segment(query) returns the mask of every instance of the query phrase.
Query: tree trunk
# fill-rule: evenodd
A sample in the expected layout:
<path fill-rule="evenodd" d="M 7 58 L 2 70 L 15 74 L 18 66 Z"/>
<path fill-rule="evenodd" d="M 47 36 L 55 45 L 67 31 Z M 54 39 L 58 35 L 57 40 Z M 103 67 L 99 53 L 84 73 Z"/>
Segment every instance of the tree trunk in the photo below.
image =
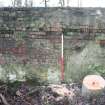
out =
<path fill-rule="evenodd" d="M 105 88 L 105 81 L 101 76 L 97 75 L 89 75 L 85 77 L 83 81 L 82 90 L 82 96 L 87 97 L 101 95 L 102 91 L 103 92 Z"/>

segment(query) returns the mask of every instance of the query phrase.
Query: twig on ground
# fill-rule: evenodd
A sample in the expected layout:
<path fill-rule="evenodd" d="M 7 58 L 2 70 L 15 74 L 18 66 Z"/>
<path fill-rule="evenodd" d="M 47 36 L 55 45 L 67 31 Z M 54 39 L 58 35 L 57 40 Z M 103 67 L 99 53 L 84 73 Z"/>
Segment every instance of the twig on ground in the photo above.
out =
<path fill-rule="evenodd" d="M 1 94 L 0 95 L 0 99 L 1 98 L 3 103 L 5 104 L 3 105 L 10 105 L 7 101 L 5 97 Z"/>

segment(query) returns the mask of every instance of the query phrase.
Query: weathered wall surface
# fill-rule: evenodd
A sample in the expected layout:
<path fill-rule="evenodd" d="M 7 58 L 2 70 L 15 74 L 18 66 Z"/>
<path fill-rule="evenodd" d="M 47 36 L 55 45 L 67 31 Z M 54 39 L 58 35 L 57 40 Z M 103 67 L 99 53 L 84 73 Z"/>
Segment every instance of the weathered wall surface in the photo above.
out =
<path fill-rule="evenodd" d="M 37 75 L 39 78 L 43 78 L 43 80 L 47 80 L 56 82 L 60 81 L 60 67 L 61 45 L 61 33 L 62 33 L 61 29 L 64 28 L 68 28 L 72 27 L 73 28 L 84 27 L 88 27 L 90 26 L 96 28 L 105 28 L 105 9 L 99 8 L 0 8 L 0 65 L 0 78 L 4 80 L 8 80 L 6 79 L 13 80 L 24 80 L 23 76 L 33 77 Z M 96 42 L 97 38 L 98 39 L 104 38 L 104 34 L 98 33 L 90 33 L 86 32 L 82 33 L 78 32 L 69 32 L 67 31 L 64 37 L 64 48 L 65 70 L 65 80 L 67 81 L 71 81 L 71 76 L 75 80 L 81 77 L 82 78 L 81 74 L 85 72 L 91 65 L 104 65 L 104 47 L 102 47 L 98 44 Z M 89 36 L 93 36 L 91 42 L 90 40 Z M 78 38 L 82 38 L 79 41 Z M 8 71 L 8 76 L 7 74 Z"/>
<path fill-rule="evenodd" d="M 77 25 L 75 26 L 82 25 L 92 25 L 96 27 L 105 27 L 105 23 L 104 19 L 105 17 L 105 13 L 104 8 L 14 8 L 16 9 L 10 8 L 1 8 L 0 11 L 0 20 L 1 26 L 2 28 L 6 28 L 8 27 L 14 29 L 15 29 L 15 26 L 17 30 L 21 29 L 26 30 L 26 29 L 31 30 L 40 30 L 40 28 L 45 28 L 45 24 L 47 24 L 46 28 L 47 27 L 58 27 L 62 25 L 65 26 L 70 26 Z"/>

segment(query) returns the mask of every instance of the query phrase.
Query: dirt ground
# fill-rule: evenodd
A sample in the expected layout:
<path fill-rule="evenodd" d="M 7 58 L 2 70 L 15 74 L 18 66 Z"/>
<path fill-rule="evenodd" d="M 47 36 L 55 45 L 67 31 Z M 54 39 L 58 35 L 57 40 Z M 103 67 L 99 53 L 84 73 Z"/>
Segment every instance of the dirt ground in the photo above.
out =
<path fill-rule="evenodd" d="M 20 84 L 10 85 L 2 84 L 0 87 L 0 105 L 105 105 L 105 95 L 104 91 L 100 96 L 95 96 L 87 99 L 87 98 L 81 96 L 81 85 L 80 85 L 76 83 L 68 84 L 63 84 L 57 85 L 51 84 L 47 86 L 31 86 L 26 83 L 22 83 Z"/>

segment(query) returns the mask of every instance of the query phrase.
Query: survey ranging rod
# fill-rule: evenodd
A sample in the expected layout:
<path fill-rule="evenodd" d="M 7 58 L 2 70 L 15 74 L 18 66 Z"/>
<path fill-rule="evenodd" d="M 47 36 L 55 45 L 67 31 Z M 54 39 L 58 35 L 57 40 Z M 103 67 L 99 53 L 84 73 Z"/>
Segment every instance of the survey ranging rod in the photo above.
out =
<path fill-rule="evenodd" d="M 61 81 L 64 81 L 64 36 L 62 32 L 61 39 Z"/>

